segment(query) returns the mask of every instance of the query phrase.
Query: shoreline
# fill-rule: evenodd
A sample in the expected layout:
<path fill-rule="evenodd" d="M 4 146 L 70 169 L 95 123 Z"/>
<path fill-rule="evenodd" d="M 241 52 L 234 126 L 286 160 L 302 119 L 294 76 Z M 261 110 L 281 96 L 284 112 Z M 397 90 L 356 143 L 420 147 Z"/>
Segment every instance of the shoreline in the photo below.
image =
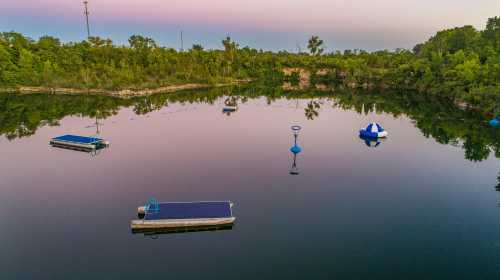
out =
<path fill-rule="evenodd" d="M 93 89 L 62 88 L 54 88 L 38 86 L 23 86 L 7 88 L 0 88 L 0 92 L 16 93 L 23 94 L 58 94 L 62 95 L 67 94 L 78 94 L 101 95 L 117 97 L 128 97 L 145 96 L 164 93 L 169 93 L 186 90 L 214 88 L 235 85 L 251 82 L 248 78 L 248 80 L 236 80 L 225 83 L 208 84 L 196 83 L 189 83 L 177 85 L 171 85 L 162 87 L 147 89 L 127 89 L 115 90 Z"/>

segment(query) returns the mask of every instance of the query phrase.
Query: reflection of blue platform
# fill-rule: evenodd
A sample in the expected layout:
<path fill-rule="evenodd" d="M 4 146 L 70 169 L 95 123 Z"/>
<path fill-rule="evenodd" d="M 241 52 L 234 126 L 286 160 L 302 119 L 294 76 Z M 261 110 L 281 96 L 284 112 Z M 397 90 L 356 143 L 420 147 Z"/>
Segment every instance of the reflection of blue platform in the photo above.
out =
<path fill-rule="evenodd" d="M 188 219 L 199 219 L 222 218 L 228 218 L 232 217 L 231 204 L 230 202 L 174 202 L 170 203 L 159 203 L 159 211 L 147 212 L 144 217 L 145 220 L 155 220 Z"/>

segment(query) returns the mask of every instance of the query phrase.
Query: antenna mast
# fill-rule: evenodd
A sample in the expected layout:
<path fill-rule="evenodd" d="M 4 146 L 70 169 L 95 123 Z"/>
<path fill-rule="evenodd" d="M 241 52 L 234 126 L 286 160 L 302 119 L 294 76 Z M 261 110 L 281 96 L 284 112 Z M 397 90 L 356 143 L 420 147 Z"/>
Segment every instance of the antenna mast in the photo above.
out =
<path fill-rule="evenodd" d="M 90 14 L 88 10 L 88 1 L 83 1 L 85 9 L 84 14 L 86 18 L 87 37 L 88 38 L 90 38 L 90 33 L 89 18 L 89 14 Z"/>
<path fill-rule="evenodd" d="M 185 51 L 184 50 L 183 45 L 183 33 L 182 29 L 180 33 L 181 45 L 181 52 Z"/>

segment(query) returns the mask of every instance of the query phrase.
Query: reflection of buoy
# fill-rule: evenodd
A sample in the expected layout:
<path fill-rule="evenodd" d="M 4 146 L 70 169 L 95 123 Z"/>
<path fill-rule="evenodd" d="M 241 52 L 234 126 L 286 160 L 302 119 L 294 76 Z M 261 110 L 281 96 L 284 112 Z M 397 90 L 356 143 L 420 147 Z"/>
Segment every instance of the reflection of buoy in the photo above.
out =
<path fill-rule="evenodd" d="M 500 125 L 500 121 L 496 118 L 495 118 L 491 120 L 490 120 L 489 124 L 494 127 L 498 127 Z"/>
<path fill-rule="evenodd" d="M 367 146 L 371 148 L 375 148 L 379 146 L 385 139 L 386 138 L 379 138 L 365 137 L 360 135 L 359 138 L 363 140 L 365 140 L 364 141 L 366 145 Z"/>
<path fill-rule="evenodd" d="M 302 150 L 300 146 L 296 145 L 295 145 L 291 147 L 290 150 L 293 154 L 299 154 Z"/>
<path fill-rule="evenodd" d="M 376 138 L 384 138 L 388 136 L 388 132 L 383 129 L 382 126 L 377 123 L 370 123 L 366 128 L 362 128 L 359 133 L 361 137 Z"/>
<path fill-rule="evenodd" d="M 291 129 L 293 133 L 293 134 L 298 136 L 299 132 L 301 131 L 302 127 L 298 125 L 293 125 L 291 128 Z"/>
<path fill-rule="evenodd" d="M 295 163 L 290 170 L 289 173 L 290 175 L 294 175 L 295 176 L 300 174 L 300 173 Z"/>

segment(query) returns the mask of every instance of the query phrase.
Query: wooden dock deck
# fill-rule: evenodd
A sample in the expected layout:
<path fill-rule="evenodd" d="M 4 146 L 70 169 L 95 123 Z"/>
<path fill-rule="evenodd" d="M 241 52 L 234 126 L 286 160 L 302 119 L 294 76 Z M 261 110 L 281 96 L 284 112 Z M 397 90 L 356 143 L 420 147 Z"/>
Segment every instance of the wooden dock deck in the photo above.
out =
<path fill-rule="evenodd" d="M 144 228 L 136 229 L 132 229 L 132 234 L 143 234 L 146 236 L 153 236 L 158 235 L 186 233 L 201 232 L 206 232 L 211 231 L 209 232 L 220 231 L 228 231 L 233 229 L 234 224 L 232 222 L 231 224 L 217 225 L 190 227 L 165 228 L 156 228 L 148 229 Z"/>

